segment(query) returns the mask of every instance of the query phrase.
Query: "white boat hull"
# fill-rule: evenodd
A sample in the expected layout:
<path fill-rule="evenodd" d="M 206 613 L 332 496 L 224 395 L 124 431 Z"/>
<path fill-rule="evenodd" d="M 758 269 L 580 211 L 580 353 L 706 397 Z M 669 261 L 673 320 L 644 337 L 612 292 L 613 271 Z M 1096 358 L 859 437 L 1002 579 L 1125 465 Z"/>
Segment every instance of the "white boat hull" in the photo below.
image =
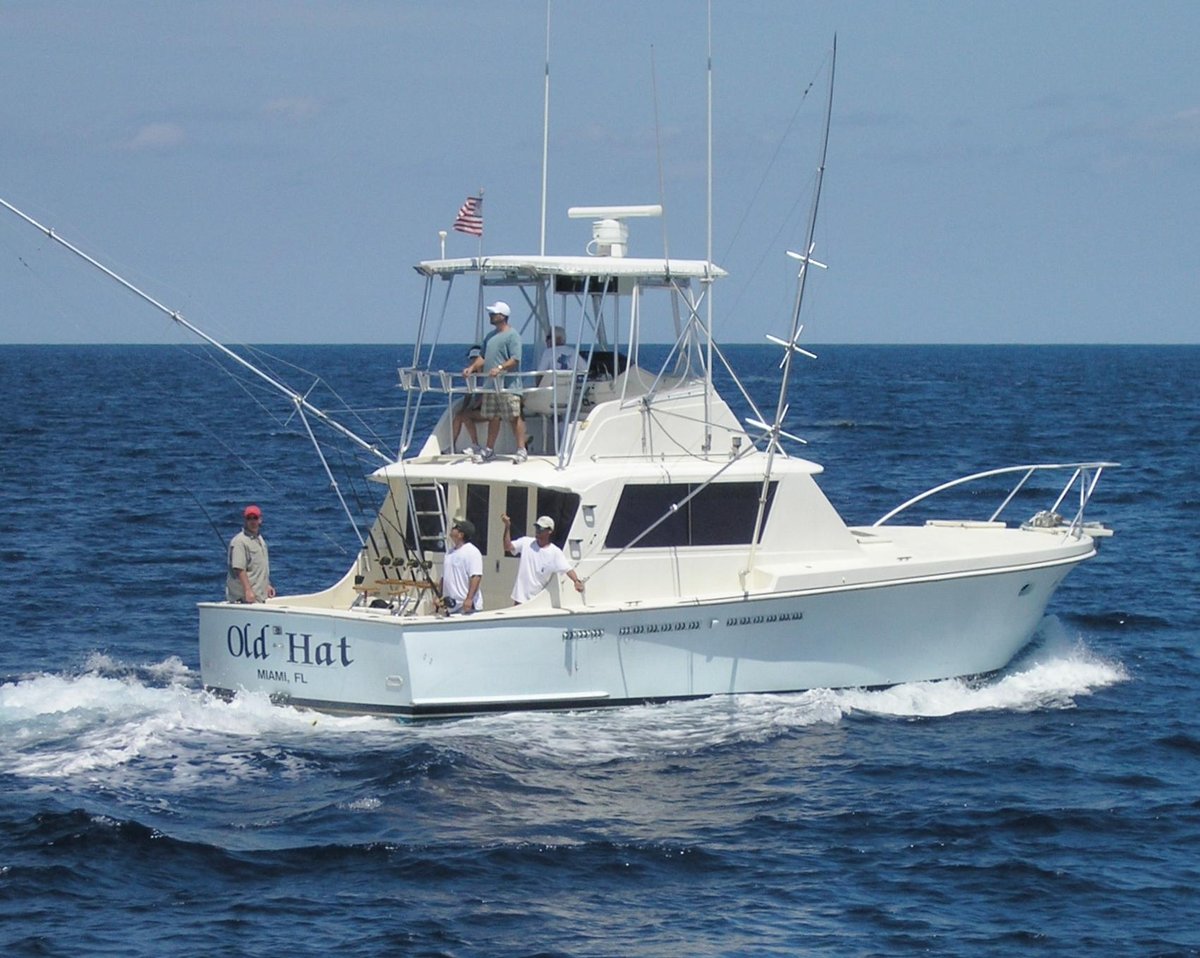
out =
<path fill-rule="evenodd" d="M 458 715 L 502 710 L 586 708 L 750 692 L 794 692 L 813 688 L 878 686 L 992 672 L 1006 665 L 1031 638 L 1057 585 L 1071 568 L 1092 552 L 1037 566 L 781 595 L 691 602 L 653 608 L 525 613 L 513 608 L 466 618 L 418 619 L 270 605 L 203 604 L 200 608 L 200 660 L 206 687 L 225 694 L 246 690 L 268 693 L 278 701 L 330 712 L 415 717 Z"/>

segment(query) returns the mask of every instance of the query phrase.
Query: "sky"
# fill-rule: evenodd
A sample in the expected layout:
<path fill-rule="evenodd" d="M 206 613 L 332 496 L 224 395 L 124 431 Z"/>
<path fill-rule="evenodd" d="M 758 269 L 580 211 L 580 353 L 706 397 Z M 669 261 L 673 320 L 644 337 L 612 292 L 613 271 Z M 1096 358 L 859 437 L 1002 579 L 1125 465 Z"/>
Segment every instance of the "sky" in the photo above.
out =
<path fill-rule="evenodd" d="M 805 339 L 812 343 L 1197 343 L 1200 288 L 1196 234 L 1200 216 L 1200 3 L 1024 0 L 712 0 L 713 259 L 730 273 L 713 297 L 717 340 L 754 343 L 789 329 L 796 268 L 784 251 L 801 247 L 813 198 L 834 36 L 837 48 L 830 140 L 813 255 L 830 267 L 813 273 L 805 294 Z M 411 265 L 439 255 L 439 241 L 467 194 L 484 189 L 485 253 L 536 253 L 539 247 L 547 6 L 543 0 L 306 0 L 3 0 L 0 4 L 0 195 L 212 334 L 228 342 L 410 343 L 423 287 Z M 591 227 L 564 214 L 573 205 L 665 203 L 665 219 L 634 224 L 630 255 L 706 257 L 706 3 L 702 0 L 554 0 L 551 8 L 547 250 L 582 254 Z M 173 323 L 0 208 L 0 343 L 175 342 Z M 447 255 L 474 255 L 475 239 L 450 231 Z"/>

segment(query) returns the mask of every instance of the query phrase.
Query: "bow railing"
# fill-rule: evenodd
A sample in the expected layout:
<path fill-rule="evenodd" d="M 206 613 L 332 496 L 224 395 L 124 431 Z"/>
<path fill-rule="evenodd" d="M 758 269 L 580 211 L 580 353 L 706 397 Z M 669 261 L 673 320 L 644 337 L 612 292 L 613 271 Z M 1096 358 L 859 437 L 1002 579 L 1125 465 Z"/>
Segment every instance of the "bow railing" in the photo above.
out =
<path fill-rule="evenodd" d="M 1019 479 L 988 519 L 989 523 L 1000 521 L 1001 516 L 1033 476 L 1040 473 L 1067 470 L 1072 470 L 1070 477 L 1049 509 L 1040 511 L 1024 524 L 1033 528 L 1059 528 L 1067 524 L 1067 534 L 1077 536 L 1083 531 L 1085 509 L 1105 468 L 1116 467 L 1119 463 L 1098 461 L 1078 463 L 1049 463 L 1012 466 L 989 470 L 956 479 L 928 490 L 904 502 L 873 523 L 875 527 L 884 525 L 913 506 L 951 489 L 999 475 L 1020 474 Z M 1068 525 L 1060 512 L 1074 489 L 1078 498 L 1076 510 Z"/>

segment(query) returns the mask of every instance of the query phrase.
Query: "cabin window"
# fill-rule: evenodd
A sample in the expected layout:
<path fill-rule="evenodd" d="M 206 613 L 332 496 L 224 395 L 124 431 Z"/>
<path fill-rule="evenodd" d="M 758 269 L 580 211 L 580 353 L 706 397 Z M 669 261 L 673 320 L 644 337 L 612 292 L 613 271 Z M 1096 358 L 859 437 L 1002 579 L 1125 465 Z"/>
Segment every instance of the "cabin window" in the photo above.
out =
<path fill-rule="evenodd" d="M 468 483 L 466 489 L 464 515 L 475 527 L 475 536 L 472 541 L 483 555 L 488 554 L 488 528 L 490 487 L 484 484 Z"/>
<path fill-rule="evenodd" d="M 550 540 L 561 548 L 564 544 L 581 502 L 580 495 L 551 489 L 538 489 L 537 494 L 537 517 L 545 515 L 554 520 L 555 528 Z"/>
<path fill-rule="evenodd" d="M 512 537 L 516 538 L 532 532 L 528 511 L 528 486 L 509 486 L 506 491 L 505 510 L 510 519 Z"/>
<path fill-rule="evenodd" d="M 735 545 L 747 545 L 751 543 L 762 485 L 761 481 L 737 483 L 713 483 L 703 488 L 691 499 L 673 511 L 672 507 L 681 502 L 697 488 L 697 484 L 681 483 L 625 486 L 605 540 L 606 548 L 623 548 L 629 545 L 645 530 L 665 515 L 665 519 L 637 541 L 633 548 L 648 548 Z M 768 485 L 763 522 L 764 528 L 768 518 L 777 483 L 773 482 Z"/>

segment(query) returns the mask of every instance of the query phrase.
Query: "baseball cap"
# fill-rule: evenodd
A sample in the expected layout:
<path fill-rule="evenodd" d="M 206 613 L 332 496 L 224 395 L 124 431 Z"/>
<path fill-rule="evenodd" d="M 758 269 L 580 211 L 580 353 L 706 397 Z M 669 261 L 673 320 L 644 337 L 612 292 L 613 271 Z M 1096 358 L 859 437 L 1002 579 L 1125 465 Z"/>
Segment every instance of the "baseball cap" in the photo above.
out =
<path fill-rule="evenodd" d="M 472 522 L 464 518 L 454 519 L 452 527 L 459 529 L 467 540 L 473 539 L 475 532 L 475 527 Z"/>
<path fill-rule="evenodd" d="M 261 518 L 262 514 L 261 509 L 256 505 L 249 505 L 244 509 L 243 518 L 248 518 L 252 516 Z"/>
<path fill-rule="evenodd" d="M 543 515 L 543 516 L 538 517 L 535 523 L 535 527 L 539 529 L 544 529 L 552 532 L 555 527 L 554 521 L 551 517 Z"/>
<path fill-rule="evenodd" d="M 502 301 L 498 301 L 486 307 L 486 312 L 490 315 L 498 314 L 508 318 L 510 315 L 510 308 L 508 304 Z"/>
<path fill-rule="evenodd" d="M 478 345 L 474 345 L 469 348 L 467 355 L 467 358 L 472 359 L 482 356 L 482 348 Z"/>

